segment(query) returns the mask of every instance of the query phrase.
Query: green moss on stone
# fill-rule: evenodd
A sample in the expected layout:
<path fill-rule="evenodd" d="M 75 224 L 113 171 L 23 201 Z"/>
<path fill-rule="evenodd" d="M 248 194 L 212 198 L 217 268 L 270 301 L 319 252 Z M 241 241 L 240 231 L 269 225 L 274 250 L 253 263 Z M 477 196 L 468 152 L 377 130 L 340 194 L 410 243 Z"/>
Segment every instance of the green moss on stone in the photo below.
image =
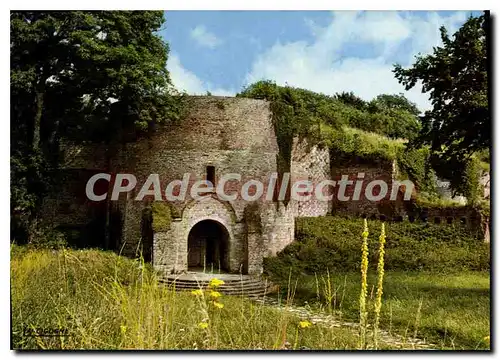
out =
<path fill-rule="evenodd" d="M 157 232 L 164 232 L 169 230 L 171 225 L 172 217 L 171 211 L 169 205 L 165 203 L 161 202 L 154 202 L 151 207 L 152 207 L 153 221 L 153 230 Z"/>

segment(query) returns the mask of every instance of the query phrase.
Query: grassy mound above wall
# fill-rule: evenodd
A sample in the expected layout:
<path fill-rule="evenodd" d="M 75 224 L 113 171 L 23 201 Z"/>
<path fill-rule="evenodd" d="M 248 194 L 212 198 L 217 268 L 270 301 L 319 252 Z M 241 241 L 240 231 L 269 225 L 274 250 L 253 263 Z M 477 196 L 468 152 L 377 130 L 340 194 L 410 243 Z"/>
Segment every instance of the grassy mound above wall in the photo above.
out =
<path fill-rule="evenodd" d="M 326 145 L 335 152 L 350 157 L 357 156 L 367 158 L 393 160 L 397 158 L 398 152 L 403 151 L 405 144 L 405 140 L 401 139 L 392 139 L 383 135 L 354 128 L 345 126 L 340 129 L 336 129 L 328 125 L 321 125 L 321 138 Z"/>
<path fill-rule="evenodd" d="M 490 247 L 468 229 L 460 224 L 448 225 L 440 225 L 418 222 L 413 223 L 406 221 L 386 223 L 386 243 L 385 266 L 386 270 L 449 272 L 467 270 L 490 270 Z M 314 218 L 299 218 L 296 224 L 296 240 L 275 257 L 265 259 L 265 273 L 275 279 L 287 279 L 291 271 L 293 277 L 303 274 L 323 273 L 327 271 L 359 271 L 361 252 L 361 234 L 363 230 L 363 219 L 327 216 Z M 369 266 L 375 269 L 378 258 L 378 238 L 380 234 L 381 221 L 369 219 Z"/>

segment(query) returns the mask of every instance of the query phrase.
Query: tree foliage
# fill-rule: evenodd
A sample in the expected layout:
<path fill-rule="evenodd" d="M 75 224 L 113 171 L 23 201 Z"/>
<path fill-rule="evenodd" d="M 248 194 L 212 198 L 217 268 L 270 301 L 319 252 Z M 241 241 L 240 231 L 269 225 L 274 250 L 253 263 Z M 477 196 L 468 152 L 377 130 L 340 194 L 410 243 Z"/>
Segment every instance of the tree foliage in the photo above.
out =
<path fill-rule="evenodd" d="M 407 100 L 402 94 L 396 95 L 381 95 L 370 101 L 365 101 L 351 92 L 345 92 L 331 96 L 299 88 L 288 86 L 280 86 L 269 80 L 257 82 L 246 87 L 238 96 L 270 100 L 280 152 L 280 171 L 288 171 L 289 167 L 293 140 L 294 136 L 306 136 L 313 142 L 326 139 L 329 146 L 342 143 L 346 148 L 346 140 L 350 144 L 359 143 L 359 132 L 351 131 L 348 127 L 376 133 L 383 136 L 379 137 L 366 134 L 367 139 L 383 139 L 387 137 L 394 139 L 403 138 L 412 139 L 418 134 L 420 127 L 417 115 L 419 112 L 416 105 Z M 379 149 L 383 153 L 395 153 L 390 145 L 388 149 Z M 388 140 L 371 141 L 370 144 L 378 143 L 393 144 Z M 373 146 L 368 146 L 367 152 L 372 150 Z"/>
<path fill-rule="evenodd" d="M 370 101 L 366 101 L 358 97 L 352 92 L 343 92 L 331 96 L 299 88 L 288 86 L 280 86 L 269 80 L 257 82 L 246 87 L 238 96 L 266 99 L 274 103 L 279 102 L 281 106 L 290 106 L 289 110 L 293 109 L 294 119 L 290 119 L 291 125 L 306 132 L 311 126 L 316 128 L 319 122 L 338 128 L 345 126 L 353 127 L 368 131 L 375 132 L 393 138 L 413 139 L 418 133 L 420 129 L 420 125 L 418 117 L 419 111 L 415 104 L 406 99 L 403 94 L 382 94 Z"/>
<path fill-rule="evenodd" d="M 166 66 L 168 47 L 156 33 L 164 22 L 163 11 L 13 11 L 10 15 L 11 44 L 11 184 L 12 190 L 11 211 L 30 222 L 36 214 L 39 201 L 48 185 L 47 172 L 58 165 L 58 151 L 60 140 L 65 137 L 77 141 L 112 141 L 120 135 L 122 129 L 128 126 L 143 131 L 176 116 L 175 100 L 171 95 L 171 85 Z"/>
<path fill-rule="evenodd" d="M 440 28 L 443 45 L 434 48 L 433 53 L 423 56 L 418 56 L 412 67 L 405 69 L 397 64 L 394 69 L 395 76 L 408 90 L 414 87 L 420 81 L 423 91 L 428 93 L 433 107 L 422 116 L 422 128 L 414 143 L 431 145 L 433 165 L 439 176 L 450 179 L 454 189 L 463 188 L 463 175 L 470 166 L 470 159 L 475 153 L 491 147 L 491 118 L 488 105 L 487 40 L 489 33 L 489 13 L 477 17 L 470 17 L 458 31 L 450 38 L 445 27 Z"/>

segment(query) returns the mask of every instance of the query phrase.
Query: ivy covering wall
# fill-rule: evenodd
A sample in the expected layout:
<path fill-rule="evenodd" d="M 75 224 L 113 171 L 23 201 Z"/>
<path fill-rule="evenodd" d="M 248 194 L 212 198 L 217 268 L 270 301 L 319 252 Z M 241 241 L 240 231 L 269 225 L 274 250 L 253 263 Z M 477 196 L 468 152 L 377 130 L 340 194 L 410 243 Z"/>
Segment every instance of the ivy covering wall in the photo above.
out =
<path fill-rule="evenodd" d="M 271 81 L 259 81 L 245 88 L 236 96 L 265 99 L 270 103 L 279 150 L 278 169 L 281 173 L 290 171 L 291 156 L 294 137 L 307 137 L 310 144 L 322 144 L 328 147 L 332 153 L 338 156 L 354 156 L 370 159 L 379 159 L 396 160 L 398 167 L 398 176 L 402 179 L 411 179 L 420 193 L 425 194 L 427 200 L 440 202 L 436 187 L 435 169 L 448 168 L 453 181 L 451 185 L 455 193 L 466 196 L 471 204 L 477 203 L 481 197 L 479 182 L 480 174 L 489 171 L 489 153 L 478 153 L 471 157 L 463 167 L 439 163 L 432 158 L 428 147 L 407 146 L 417 136 L 421 127 L 418 116 L 420 112 L 417 107 L 402 95 L 394 95 L 382 94 L 370 101 L 366 101 L 351 93 L 341 93 L 332 96 L 289 86 L 279 86 Z M 456 176 L 456 172 L 460 172 L 460 176 Z"/>

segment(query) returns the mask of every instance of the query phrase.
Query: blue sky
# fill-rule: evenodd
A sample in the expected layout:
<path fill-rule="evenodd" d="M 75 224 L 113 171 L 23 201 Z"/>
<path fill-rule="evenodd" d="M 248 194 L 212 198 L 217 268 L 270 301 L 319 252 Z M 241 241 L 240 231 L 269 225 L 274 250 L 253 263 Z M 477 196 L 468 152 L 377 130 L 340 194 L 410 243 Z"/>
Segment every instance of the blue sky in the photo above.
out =
<path fill-rule="evenodd" d="M 243 86 L 261 79 L 271 79 L 282 85 L 287 84 L 329 94 L 341 91 L 350 91 L 367 100 L 381 93 L 403 93 L 423 110 L 430 107 L 427 95 L 416 89 L 407 92 L 397 83 L 391 71 L 394 63 L 410 66 L 416 54 L 431 52 L 433 46 L 440 45 L 439 27 L 443 25 L 453 34 L 472 12 L 468 11 L 451 12 L 341 11 L 336 12 L 318 11 L 166 11 L 166 23 L 160 34 L 170 45 L 170 55 L 167 65 L 175 86 L 192 94 L 203 94 L 209 91 L 215 95 L 233 95 L 241 90 Z"/>

